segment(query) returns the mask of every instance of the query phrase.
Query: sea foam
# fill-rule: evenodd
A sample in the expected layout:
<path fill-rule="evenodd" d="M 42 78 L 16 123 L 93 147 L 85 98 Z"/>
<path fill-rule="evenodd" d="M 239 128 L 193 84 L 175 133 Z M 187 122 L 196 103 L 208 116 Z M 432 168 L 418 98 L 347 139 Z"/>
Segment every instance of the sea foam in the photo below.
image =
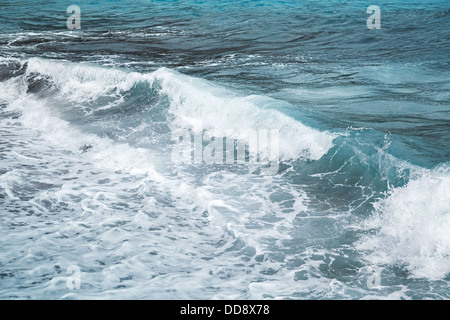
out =
<path fill-rule="evenodd" d="M 397 265 L 407 269 L 411 277 L 418 278 L 426 278 L 432 280 L 444 279 L 450 272 L 450 168 L 447 164 L 432 170 L 425 170 L 416 178 L 403 187 L 394 188 L 385 199 L 378 201 L 375 205 L 375 214 L 370 220 L 366 222 L 368 227 L 377 230 L 376 235 L 364 237 L 356 246 L 361 250 L 368 250 L 367 258 L 372 262 L 381 265 Z"/>

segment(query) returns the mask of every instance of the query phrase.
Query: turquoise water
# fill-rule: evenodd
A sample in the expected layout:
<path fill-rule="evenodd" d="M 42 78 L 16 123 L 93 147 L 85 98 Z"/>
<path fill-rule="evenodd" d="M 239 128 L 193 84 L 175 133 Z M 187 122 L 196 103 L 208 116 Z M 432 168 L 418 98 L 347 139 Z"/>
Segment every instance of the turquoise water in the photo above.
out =
<path fill-rule="evenodd" d="M 450 44 L 450 7 L 447 1 L 376 1 L 381 10 L 381 29 L 367 29 L 367 1 L 77 1 L 81 11 L 81 29 L 67 30 L 67 1 L 7 1 L 0 3 L 0 297 L 6 299 L 88 299 L 93 298 L 146 299 L 448 299 L 450 274 L 450 111 L 449 60 Z M 233 164 L 198 162 L 180 164 L 173 160 L 180 130 L 206 140 L 213 136 L 243 142 L 242 131 L 276 130 L 279 134 L 276 173 L 263 176 L 260 163 Z M 69 266 L 77 266 L 81 272 L 79 289 L 68 286 Z M 248 149 L 247 160 L 254 155 Z"/>

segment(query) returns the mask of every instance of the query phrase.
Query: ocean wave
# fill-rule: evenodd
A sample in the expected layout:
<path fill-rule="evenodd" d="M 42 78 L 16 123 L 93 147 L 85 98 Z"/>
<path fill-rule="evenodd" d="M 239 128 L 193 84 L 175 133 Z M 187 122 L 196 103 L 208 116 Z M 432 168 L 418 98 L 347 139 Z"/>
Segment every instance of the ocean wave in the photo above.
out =
<path fill-rule="evenodd" d="M 202 79 L 187 76 L 166 68 L 161 68 L 151 73 L 145 74 L 123 70 L 101 67 L 91 64 L 77 63 L 33 58 L 26 61 L 21 61 L 21 65 L 27 68 L 24 76 L 28 78 L 27 91 L 37 93 L 45 87 L 52 85 L 58 90 L 56 99 L 60 101 L 68 101 L 79 106 L 89 103 L 95 104 L 95 109 L 106 110 L 113 107 L 119 107 L 125 95 L 139 83 L 147 83 L 150 89 L 157 90 L 156 94 L 166 96 L 169 101 L 167 112 L 171 115 L 168 125 L 174 129 L 187 128 L 196 131 L 200 130 L 221 131 L 232 130 L 235 134 L 230 138 L 241 139 L 239 131 L 252 130 L 279 130 L 280 160 L 299 159 L 297 158 L 316 160 L 322 157 L 333 145 L 333 141 L 336 135 L 311 128 L 273 108 L 278 105 L 279 101 L 263 96 L 252 95 L 247 96 L 234 92 Z M 15 92 L 9 92 L 9 96 L 16 96 L 16 92 L 24 90 L 22 82 L 16 84 Z M 44 85 L 38 81 L 50 81 L 51 84 Z M 10 83 L 6 82 L 1 85 L 5 87 Z M 105 105 L 105 97 L 110 97 Z"/>

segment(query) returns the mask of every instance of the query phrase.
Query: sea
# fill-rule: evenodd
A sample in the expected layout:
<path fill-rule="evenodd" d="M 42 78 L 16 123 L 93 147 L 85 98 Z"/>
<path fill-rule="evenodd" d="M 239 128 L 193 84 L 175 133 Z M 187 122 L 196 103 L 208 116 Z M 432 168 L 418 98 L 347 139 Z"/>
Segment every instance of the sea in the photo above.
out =
<path fill-rule="evenodd" d="M 99 0 L 0 0 L 0 299 L 80 299 L 357 300 L 450 300 L 450 2 L 446 0 L 379 0 L 375 1 L 255 0 L 135 0 L 131 1 Z"/>

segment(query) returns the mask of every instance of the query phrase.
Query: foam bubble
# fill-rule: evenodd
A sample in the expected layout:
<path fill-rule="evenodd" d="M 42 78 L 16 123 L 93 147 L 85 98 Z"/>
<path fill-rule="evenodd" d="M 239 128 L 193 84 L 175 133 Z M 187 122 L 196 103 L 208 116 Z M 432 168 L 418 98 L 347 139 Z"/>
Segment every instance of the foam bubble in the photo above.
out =
<path fill-rule="evenodd" d="M 357 248 L 370 251 L 366 258 L 377 264 L 395 264 L 406 267 L 411 277 L 437 280 L 445 278 L 450 272 L 450 167 L 446 165 L 433 170 L 426 170 L 417 178 L 409 182 L 406 186 L 393 189 L 387 198 L 376 203 L 376 212 L 373 218 L 368 222 L 367 226 L 378 230 L 375 236 L 368 236 L 357 244 Z"/>

